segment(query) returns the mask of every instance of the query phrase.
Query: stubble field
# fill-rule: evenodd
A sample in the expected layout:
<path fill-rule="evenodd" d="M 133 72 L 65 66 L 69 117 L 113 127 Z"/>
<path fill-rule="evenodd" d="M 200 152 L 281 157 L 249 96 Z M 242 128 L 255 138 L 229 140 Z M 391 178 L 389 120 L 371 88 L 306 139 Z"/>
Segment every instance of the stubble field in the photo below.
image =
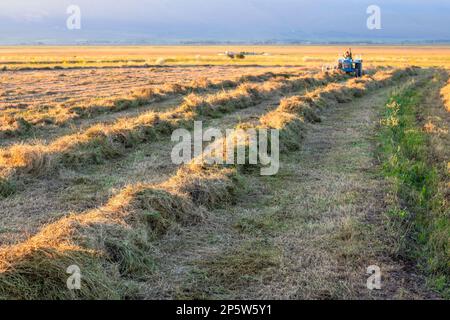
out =
<path fill-rule="evenodd" d="M 449 298 L 449 152 L 448 139 L 450 99 L 450 47 L 354 47 L 353 52 L 364 56 L 366 75 L 358 79 L 336 72 L 321 72 L 321 64 L 334 62 L 342 47 L 294 47 L 0 47 L 0 263 L 0 298 L 105 299 L 213 299 L 232 298 L 324 299 Z M 202 121 L 205 128 L 264 128 L 280 130 L 280 170 L 275 176 L 261 177 L 258 168 L 246 165 L 174 164 L 171 159 L 173 130 L 182 128 L 193 131 L 194 121 Z M 366 288 L 366 268 L 377 264 L 383 271 L 383 290 L 371 291 Z M 83 277 L 79 290 L 67 289 L 67 267 L 78 266 Z M 256 53 L 238 61 L 218 54 L 230 50 Z"/>

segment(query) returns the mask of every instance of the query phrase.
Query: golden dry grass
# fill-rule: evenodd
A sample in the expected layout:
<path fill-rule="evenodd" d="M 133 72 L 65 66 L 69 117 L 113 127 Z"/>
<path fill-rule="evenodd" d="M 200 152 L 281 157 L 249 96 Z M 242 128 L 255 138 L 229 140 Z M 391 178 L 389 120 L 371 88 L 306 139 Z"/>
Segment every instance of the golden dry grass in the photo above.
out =
<path fill-rule="evenodd" d="M 243 46 L 229 45 L 231 46 L 162 46 L 82 47 L 0 47 L 1 54 L 0 68 L 52 68 L 56 66 L 60 68 L 69 67 L 139 66 L 154 65 L 222 65 L 226 64 L 237 65 L 282 65 L 317 66 L 318 64 L 334 62 L 338 55 L 342 54 L 346 47 L 340 46 Z M 361 54 L 366 62 L 367 66 L 405 66 L 409 65 L 428 66 L 450 66 L 450 48 L 446 46 L 353 46 L 354 54 Z M 225 56 L 218 55 L 228 50 L 261 53 L 266 53 L 263 55 L 249 56 L 244 59 L 231 60 Z"/>
<path fill-rule="evenodd" d="M 236 167 L 230 168 L 196 164 L 194 160 L 191 164 L 182 166 L 174 177 L 158 185 L 136 185 L 128 187 L 109 200 L 103 207 L 68 217 L 49 225 L 36 235 L 23 243 L 0 249 L 0 297 L 25 299 L 48 298 L 123 298 L 133 294 L 127 284 L 126 279 L 140 276 L 144 272 L 149 272 L 153 266 L 148 254 L 152 239 L 178 224 L 190 224 L 200 222 L 204 213 L 202 207 L 211 208 L 232 201 L 239 185 Z M 290 113 L 285 112 L 287 101 L 281 101 L 279 109 L 261 118 L 261 125 L 278 128 L 283 131 L 290 130 L 297 140 L 300 133 L 291 127 L 292 123 L 304 122 L 306 118 L 299 118 L 304 108 L 297 108 L 298 101 L 302 107 L 305 101 L 315 108 L 319 105 L 318 101 L 324 99 L 319 93 L 318 89 L 316 93 L 307 95 L 304 100 L 299 97 L 291 101 L 296 107 L 289 107 Z M 85 269 L 83 290 L 76 292 L 64 289 L 64 269 L 70 264 L 76 264 Z M 409 70 L 382 71 L 359 82 L 367 89 L 387 85 L 392 79 L 414 73 Z M 328 93 L 326 97 L 327 101 L 334 99 L 339 104 L 341 92 L 353 89 L 354 81 L 350 79 L 346 85 L 324 87 L 323 91 Z M 36 279 L 42 276 L 45 272 L 45 281 L 36 286 Z M 33 158 L 33 153 L 27 153 L 27 158 Z M 28 162 L 23 165 L 29 166 Z"/>
<path fill-rule="evenodd" d="M 406 75 L 415 75 L 415 69 L 408 68 L 406 69 L 398 69 L 377 72 L 372 76 L 365 76 L 361 78 L 348 80 L 345 84 L 339 84 L 333 83 L 309 93 L 304 96 L 295 96 L 281 101 L 280 106 L 275 110 L 265 115 L 261 119 L 261 123 L 270 128 L 281 129 L 294 120 L 298 118 L 301 122 L 310 121 L 308 122 L 320 121 L 315 112 L 325 107 L 329 108 L 339 103 L 343 103 L 351 101 L 354 97 L 360 97 L 368 90 L 385 86 Z"/>
<path fill-rule="evenodd" d="M 114 197 L 103 207 L 81 214 L 70 216 L 48 226 L 36 235 L 23 243 L 13 246 L 0 248 L 0 298 L 5 299 L 22 299 L 117 298 L 124 298 L 130 294 L 126 287 L 127 278 L 139 277 L 142 272 L 149 272 L 152 266 L 148 251 L 152 240 L 176 224 L 187 225 L 197 223 L 202 219 L 203 206 L 216 206 L 232 199 L 236 184 L 233 170 L 226 169 L 185 166 L 173 178 L 159 185 L 135 185 L 127 188 Z M 65 290 L 64 271 L 71 264 L 76 264 L 83 269 L 83 289 L 79 291 Z M 44 276 L 45 281 L 40 286 L 36 284 L 37 279 Z"/>
<path fill-rule="evenodd" d="M 131 70 L 127 72 L 123 69 L 105 70 L 76 70 L 56 74 L 50 71 L 33 71 L 29 73 L 10 73 L 1 77 L 5 84 L 4 91 L 0 90 L 0 138 L 12 138 L 33 133 L 38 129 L 47 129 L 72 124 L 81 118 L 94 118 L 105 113 L 116 112 L 122 112 L 128 109 L 151 108 L 154 103 L 169 100 L 175 100 L 178 96 L 190 93 L 203 93 L 225 89 L 233 88 L 242 83 L 251 82 L 262 82 L 278 76 L 294 76 L 300 74 L 302 70 L 293 70 L 288 74 L 283 68 L 247 68 L 241 72 L 232 68 L 227 69 L 218 67 L 212 70 L 199 67 L 165 71 L 157 70 Z M 215 73 L 210 77 L 206 78 L 207 71 Z M 35 85 L 39 81 L 39 88 Z"/>
<path fill-rule="evenodd" d="M 136 182 L 115 194 L 105 205 L 57 220 L 26 241 L 16 245 L 0 248 L 0 298 L 34 299 L 39 298 L 123 298 L 136 297 L 132 282 L 152 272 L 152 242 L 168 231 L 203 221 L 207 210 L 233 202 L 240 183 L 238 172 L 240 168 L 192 164 L 181 167 L 173 177 L 163 183 L 143 184 Z M 33 178 L 67 165 L 92 164 L 123 156 L 137 145 L 169 135 L 173 129 L 182 126 L 189 128 L 194 119 L 209 118 L 253 106 L 273 95 L 322 86 L 304 95 L 283 99 L 276 110 L 259 118 L 259 126 L 280 129 L 282 146 L 289 150 L 299 148 L 306 122 L 318 122 L 321 108 L 328 108 L 364 95 L 368 91 L 391 83 L 405 74 L 412 75 L 413 71 L 386 70 L 341 84 L 331 83 L 348 78 L 340 74 L 311 74 L 286 78 L 275 72 L 216 81 L 202 76 L 188 81 L 179 80 L 157 86 L 146 86 L 143 82 L 134 89 L 91 103 L 76 106 L 33 110 L 25 119 L 22 113 L 4 114 L 0 120 L 13 132 L 27 131 L 35 123 L 67 124 L 77 117 L 88 117 L 111 111 L 119 111 L 140 106 L 180 94 L 185 96 L 183 102 L 172 111 L 147 112 L 138 116 L 120 119 L 112 123 L 101 123 L 88 127 L 84 132 L 64 135 L 48 143 L 24 143 L 14 144 L 0 151 L 0 195 L 10 196 L 15 188 L 9 183 L 24 176 Z M 261 47 L 242 49 L 249 51 L 264 51 L 270 54 L 232 62 L 216 53 L 230 48 L 218 47 L 163 47 L 73 48 L 69 56 L 67 48 L 33 48 L 20 55 L 16 48 L 0 48 L 0 65 L 10 69 L 77 67 L 140 66 L 144 70 L 155 64 L 165 64 L 160 69 L 165 71 L 171 65 L 204 65 L 242 64 L 315 66 L 335 60 L 339 47 Z M 354 49 L 370 56 L 366 66 L 417 64 L 448 64 L 447 48 L 388 48 L 366 47 Z M 66 266 L 77 263 L 83 269 L 83 289 L 77 293 L 65 289 Z M 247 261 L 241 270 L 246 270 L 259 261 L 255 258 Z M 227 274 L 235 275 L 236 270 L 225 270 Z M 403 60 L 406 53 L 411 57 L 410 61 Z M 5 89 L 0 97 L 9 97 Z M 239 125 L 253 127 L 253 123 Z M 230 89 L 211 93 L 223 88 Z"/>
<path fill-rule="evenodd" d="M 302 89 L 311 86 L 318 85 L 342 79 L 347 76 L 338 73 L 332 74 L 322 74 L 304 75 L 286 79 L 274 79 L 260 84 L 244 83 L 235 89 L 205 96 L 190 94 L 180 106 L 171 111 L 159 113 L 152 112 L 144 113 L 134 118 L 123 118 L 110 125 L 104 124 L 99 124 L 85 130 L 81 133 L 63 136 L 48 144 L 17 144 L 0 150 L 0 167 L 2 171 L 2 176 L 6 179 L 23 174 L 41 175 L 61 164 L 67 163 L 73 166 L 78 163 L 97 163 L 103 160 L 117 157 L 135 145 L 155 138 L 160 134 L 169 135 L 173 129 L 183 125 L 189 127 L 189 123 L 200 117 L 213 116 L 219 113 L 225 113 L 255 105 L 260 102 L 261 98 L 279 92 Z"/>
<path fill-rule="evenodd" d="M 442 99 L 443 97 L 444 104 L 446 108 L 447 111 L 450 112 L 450 80 L 446 86 L 442 88 L 441 93 Z"/>

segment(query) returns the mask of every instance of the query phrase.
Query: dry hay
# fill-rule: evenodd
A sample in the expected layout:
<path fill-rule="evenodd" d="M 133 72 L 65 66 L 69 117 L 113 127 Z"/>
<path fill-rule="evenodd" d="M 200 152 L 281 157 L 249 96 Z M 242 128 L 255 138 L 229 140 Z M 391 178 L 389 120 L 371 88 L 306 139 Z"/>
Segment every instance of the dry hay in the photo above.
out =
<path fill-rule="evenodd" d="M 220 113 L 230 112 L 238 108 L 245 108 L 257 104 L 265 97 L 278 91 L 289 90 L 299 87 L 340 79 L 344 76 L 338 73 L 330 74 L 305 75 L 288 79 L 284 77 L 260 84 L 244 83 L 235 89 L 205 96 L 190 94 L 180 107 L 172 111 L 161 113 L 149 112 L 143 114 L 136 118 L 128 118 L 120 119 L 111 125 L 103 124 L 96 125 L 82 133 L 64 136 L 47 145 L 38 143 L 25 145 L 16 145 L 0 151 L 0 171 L 5 180 L 9 180 L 20 174 L 43 174 L 59 165 L 78 165 L 86 163 L 96 163 L 123 155 L 127 149 L 156 137 L 160 134 L 170 134 L 173 129 L 182 126 L 189 127 L 192 120 L 202 116 L 214 116 Z M 12 176 L 7 176 L 5 171 L 14 172 Z"/>
<path fill-rule="evenodd" d="M 216 82 L 212 82 L 204 77 L 200 77 L 191 81 L 188 85 L 181 82 L 165 84 L 159 87 L 155 87 L 143 88 L 132 92 L 130 97 L 121 98 L 107 102 L 100 103 L 100 105 L 88 106 L 86 108 L 78 109 L 80 108 L 69 110 L 72 112 L 76 112 L 80 115 L 91 115 L 95 113 L 107 111 L 120 111 L 130 108 L 134 108 L 148 104 L 169 99 L 175 95 L 182 95 L 192 93 L 203 93 L 209 90 L 225 88 L 235 88 L 244 83 L 249 82 L 258 82 L 265 81 L 278 76 L 278 75 L 271 72 L 267 72 L 260 75 L 248 76 L 242 76 L 234 80 L 225 80 Z"/>
<path fill-rule="evenodd" d="M 287 99 L 283 99 L 277 109 L 261 117 L 260 122 L 263 127 L 270 128 L 279 129 L 280 133 L 281 145 L 289 149 L 298 148 L 300 145 L 305 122 L 319 122 L 320 118 L 317 113 L 322 108 L 329 108 L 341 103 L 351 102 L 356 97 L 360 97 L 370 90 L 388 85 L 392 83 L 393 79 L 397 80 L 404 76 L 417 74 L 416 70 L 409 68 L 405 69 L 397 69 L 385 71 L 379 71 L 373 75 L 367 75 L 361 78 L 348 80 L 345 84 L 341 84 L 331 83 L 323 88 L 319 88 L 303 96 L 294 96 Z"/>
<path fill-rule="evenodd" d="M 442 88 L 441 92 L 441 96 L 443 100 L 445 107 L 448 112 L 450 112 L 450 80 L 446 86 Z"/>
<path fill-rule="evenodd" d="M 102 298 L 106 299 L 125 298 L 135 295 L 131 279 L 138 279 L 152 270 L 153 264 L 150 253 L 152 240 L 178 224 L 196 223 L 202 220 L 204 213 L 203 206 L 211 208 L 232 201 L 239 186 L 239 181 L 236 168 L 193 163 L 181 167 L 176 176 L 159 185 L 137 185 L 127 188 L 109 201 L 105 206 L 82 214 L 69 216 L 49 225 L 36 235 L 25 242 L 0 249 L 0 299 L 43 299 Z M 290 103 L 282 102 L 280 108 L 261 118 L 261 125 L 267 127 L 281 129 L 281 133 L 287 132 L 297 136 L 301 133 L 305 119 L 303 113 L 306 108 L 294 106 L 298 101 L 301 106 L 306 100 L 314 104 L 314 98 L 292 100 L 293 108 Z M 78 265 L 83 273 L 83 283 L 80 290 L 73 291 L 67 290 L 66 283 L 67 275 L 65 271 L 69 265 Z M 319 94 L 315 99 L 321 99 Z M 337 101 L 337 95 L 333 95 Z"/>
<path fill-rule="evenodd" d="M 210 207 L 220 205 L 232 200 L 236 192 L 236 172 L 232 169 L 191 165 L 182 167 L 175 177 L 159 185 L 137 185 L 129 187 L 114 197 L 103 207 L 81 214 L 69 216 L 49 225 L 36 235 L 25 242 L 0 249 L 0 299 L 72 299 L 76 298 L 91 299 L 107 299 L 126 298 L 135 293 L 130 286 L 130 279 L 137 280 L 153 269 L 153 262 L 150 257 L 151 242 L 178 224 L 186 225 L 198 223 L 203 219 L 203 206 Z M 72 291 L 66 288 L 66 268 L 72 265 L 79 266 L 83 274 L 81 290 Z"/>

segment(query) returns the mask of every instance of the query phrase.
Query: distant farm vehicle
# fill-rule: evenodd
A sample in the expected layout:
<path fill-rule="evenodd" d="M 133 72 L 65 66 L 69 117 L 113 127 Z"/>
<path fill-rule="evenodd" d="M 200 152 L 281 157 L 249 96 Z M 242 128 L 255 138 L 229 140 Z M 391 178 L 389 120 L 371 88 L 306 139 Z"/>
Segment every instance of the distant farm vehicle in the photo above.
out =
<path fill-rule="evenodd" d="M 227 51 L 219 53 L 220 56 L 226 56 L 231 59 L 244 59 L 248 56 L 268 56 L 271 54 L 264 52 L 254 52 L 242 51 L 237 53 L 237 52 L 230 51 Z"/>
<path fill-rule="evenodd" d="M 245 59 L 245 55 L 246 56 L 244 52 L 237 53 L 233 52 L 226 51 L 225 54 L 227 56 L 231 59 Z"/>

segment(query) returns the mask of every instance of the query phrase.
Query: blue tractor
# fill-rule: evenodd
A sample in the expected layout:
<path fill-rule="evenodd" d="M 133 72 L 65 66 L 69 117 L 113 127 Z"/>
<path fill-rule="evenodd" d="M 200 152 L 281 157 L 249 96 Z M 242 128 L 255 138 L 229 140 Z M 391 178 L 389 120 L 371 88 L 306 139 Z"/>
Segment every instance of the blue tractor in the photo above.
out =
<path fill-rule="evenodd" d="M 363 77 L 363 61 L 361 57 L 354 58 L 351 49 L 350 49 L 345 52 L 342 58 L 339 58 L 337 65 L 324 65 L 322 68 L 323 71 L 334 70 L 339 70 L 344 73 L 353 75 L 356 77 Z"/>
<path fill-rule="evenodd" d="M 351 57 L 347 57 L 345 58 L 340 58 L 338 61 L 338 69 L 348 74 L 354 74 L 356 78 L 357 77 L 362 77 L 363 73 L 363 60 L 359 58 L 358 59 L 354 59 Z"/>

